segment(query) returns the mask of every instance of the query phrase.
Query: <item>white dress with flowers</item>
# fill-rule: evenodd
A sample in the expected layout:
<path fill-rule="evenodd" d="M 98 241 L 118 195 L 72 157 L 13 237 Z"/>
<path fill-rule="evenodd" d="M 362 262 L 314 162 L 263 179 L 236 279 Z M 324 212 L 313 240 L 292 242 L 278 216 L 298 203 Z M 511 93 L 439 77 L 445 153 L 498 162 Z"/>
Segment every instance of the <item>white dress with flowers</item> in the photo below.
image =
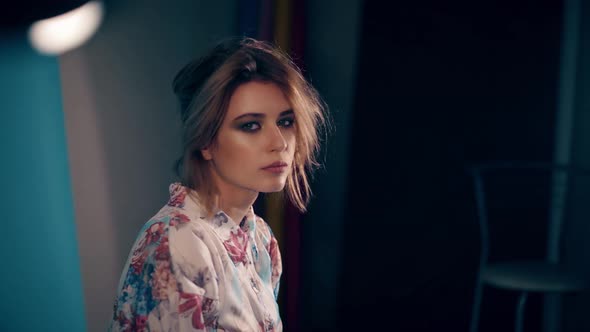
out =
<path fill-rule="evenodd" d="M 109 331 L 282 331 L 282 325 L 276 300 L 282 268 L 280 254 L 276 240 L 267 224 L 250 209 L 246 217 L 237 225 L 221 210 L 211 218 L 206 218 L 203 210 L 182 185 L 175 183 L 170 186 L 170 200 L 158 213 L 145 224 L 133 246 L 121 277 Z"/>

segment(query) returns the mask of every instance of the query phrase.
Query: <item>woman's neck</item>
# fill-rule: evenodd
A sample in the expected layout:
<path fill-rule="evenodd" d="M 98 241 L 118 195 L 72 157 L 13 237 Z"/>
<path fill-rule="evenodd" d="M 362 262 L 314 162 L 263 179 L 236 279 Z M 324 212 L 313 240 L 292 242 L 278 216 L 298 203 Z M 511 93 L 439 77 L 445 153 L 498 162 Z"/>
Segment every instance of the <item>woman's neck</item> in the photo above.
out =
<path fill-rule="evenodd" d="M 250 191 L 246 192 L 233 190 L 229 192 L 222 192 L 217 196 L 216 203 L 217 207 L 229 216 L 235 223 L 239 224 L 246 215 L 258 196 L 258 193 Z"/>
<path fill-rule="evenodd" d="M 214 200 L 216 207 L 228 215 L 234 222 L 239 224 L 253 204 L 258 196 L 258 192 L 253 190 L 240 187 L 223 179 L 218 173 L 215 167 L 211 167 L 211 176 L 216 188 L 217 194 Z"/>

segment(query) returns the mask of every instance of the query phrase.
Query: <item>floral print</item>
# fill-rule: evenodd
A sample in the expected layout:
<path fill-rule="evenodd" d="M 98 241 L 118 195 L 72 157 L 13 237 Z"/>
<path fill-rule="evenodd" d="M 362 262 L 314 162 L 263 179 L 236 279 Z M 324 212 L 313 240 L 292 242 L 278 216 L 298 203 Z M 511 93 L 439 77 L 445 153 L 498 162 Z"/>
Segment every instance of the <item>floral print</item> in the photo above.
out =
<path fill-rule="evenodd" d="M 170 186 L 170 198 L 165 206 L 143 226 L 131 250 L 120 280 L 109 331 L 283 331 L 276 301 L 282 269 L 280 254 L 276 240 L 267 224 L 250 209 L 247 216 L 238 224 L 221 210 L 211 218 L 204 216 L 204 211 L 188 189 L 177 182 Z"/>
<path fill-rule="evenodd" d="M 231 259 L 236 265 L 240 263 L 247 264 L 247 258 L 246 251 L 248 244 L 248 235 L 239 228 L 235 231 L 230 232 L 230 238 L 223 242 L 224 245 Z"/>
<path fill-rule="evenodd" d="M 181 303 L 179 307 L 179 313 L 184 314 L 182 313 L 191 312 L 192 327 L 196 329 L 204 329 L 205 327 L 202 317 L 201 310 L 202 310 L 201 301 L 202 297 L 197 294 L 182 293 L 181 291 L 180 295 L 181 299 Z"/>
<path fill-rule="evenodd" d="M 187 191 L 185 187 L 179 185 L 173 184 L 172 184 L 169 191 L 170 193 L 170 198 L 167 204 L 169 206 L 176 207 L 180 207 L 180 208 L 184 207 L 184 203 L 187 193 L 188 195 L 188 189 Z"/>

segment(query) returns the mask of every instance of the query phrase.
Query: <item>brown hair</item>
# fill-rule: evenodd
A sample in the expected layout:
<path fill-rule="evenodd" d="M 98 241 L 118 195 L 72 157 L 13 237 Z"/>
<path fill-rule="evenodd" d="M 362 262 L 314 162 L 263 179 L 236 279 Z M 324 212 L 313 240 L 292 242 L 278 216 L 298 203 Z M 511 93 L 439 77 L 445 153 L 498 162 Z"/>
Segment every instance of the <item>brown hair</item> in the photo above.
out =
<path fill-rule="evenodd" d="M 176 171 L 183 185 L 194 190 L 209 212 L 213 205 L 212 199 L 216 191 L 208 173 L 207 162 L 203 157 L 200 150 L 205 148 L 215 141 L 216 136 L 226 114 L 231 96 L 239 85 L 254 80 L 274 83 L 282 90 L 294 111 L 297 123 L 295 155 L 292 170 L 287 179 L 285 190 L 290 201 L 301 211 L 305 211 L 311 195 L 308 175 L 319 166 L 316 159 L 320 144 L 319 134 L 326 128 L 327 121 L 325 105 L 314 88 L 305 79 L 299 69 L 285 53 L 268 43 L 244 37 L 224 40 L 216 45 L 208 54 L 189 63 L 179 71 L 173 81 L 173 89 L 180 103 L 182 126 L 183 156 L 176 162 Z"/>

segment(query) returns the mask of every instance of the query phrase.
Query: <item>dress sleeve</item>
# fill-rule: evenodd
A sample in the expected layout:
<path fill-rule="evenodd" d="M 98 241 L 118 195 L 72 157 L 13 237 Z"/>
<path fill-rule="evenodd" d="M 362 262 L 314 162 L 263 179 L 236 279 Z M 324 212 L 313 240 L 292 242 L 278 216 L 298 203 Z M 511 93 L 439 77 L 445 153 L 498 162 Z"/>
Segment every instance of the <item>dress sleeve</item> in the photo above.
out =
<path fill-rule="evenodd" d="M 280 286 L 280 280 L 282 273 L 282 260 L 280 251 L 277 240 L 272 231 L 269 225 L 264 221 L 263 224 L 265 226 L 268 236 L 269 240 L 266 249 L 268 251 L 271 261 L 271 282 L 273 289 L 275 300 L 278 299 L 278 295 Z"/>
<path fill-rule="evenodd" d="M 136 242 L 131 252 L 116 301 L 110 331 L 177 331 L 182 332 L 195 331 L 207 331 L 217 325 L 217 319 L 213 311 L 218 303 L 216 281 L 209 252 L 202 239 L 195 235 L 188 226 L 175 224 L 171 226 L 163 222 L 155 222 L 145 229 Z M 186 260 L 181 252 L 190 249 L 190 261 Z"/>

